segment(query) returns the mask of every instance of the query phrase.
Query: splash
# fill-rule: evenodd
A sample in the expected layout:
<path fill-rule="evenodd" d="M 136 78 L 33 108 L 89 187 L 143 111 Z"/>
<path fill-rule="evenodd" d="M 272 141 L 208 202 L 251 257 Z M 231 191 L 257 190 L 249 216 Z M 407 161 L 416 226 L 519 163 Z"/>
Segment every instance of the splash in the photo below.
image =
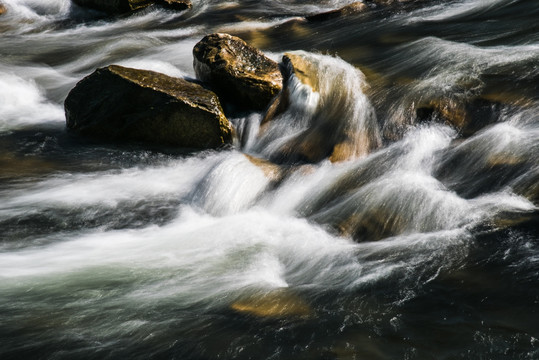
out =
<path fill-rule="evenodd" d="M 364 92 L 367 85 L 363 73 L 339 58 L 300 51 L 285 54 L 283 58 L 284 89 L 277 100 L 286 108 L 281 114 L 270 109 L 263 122 L 259 138 L 252 150 L 279 162 L 293 162 L 298 161 L 317 162 L 329 157 L 333 161 L 344 161 L 364 156 L 379 146 L 381 142 L 374 110 Z"/>

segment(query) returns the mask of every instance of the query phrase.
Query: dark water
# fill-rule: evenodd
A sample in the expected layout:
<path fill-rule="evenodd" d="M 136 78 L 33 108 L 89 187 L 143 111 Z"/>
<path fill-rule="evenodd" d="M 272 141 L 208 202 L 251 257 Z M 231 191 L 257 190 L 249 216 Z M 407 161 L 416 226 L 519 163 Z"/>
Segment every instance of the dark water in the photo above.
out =
<path fill-rule="evenodd" d="M 371 4 L 365 13 L 324 22 L 306 22 L 297 17 L 337 8 L 351 1 L 193 1 L 194 8 L 181 14 L 151 7 L 131 16 L 113 18 L 72 6 L 68 0 L 3 0 L 9 12 L 0 17 L 0 359 L 135 359 L 539 359 L 539 238 L 538 233 L 539 155 L 539 60 L 538 3 L 528 0 L 414 1 L 387 7 Z M 280 123 L 259 136 L 258 129 L 262 114 L 229 115 L 241 137 L 232 149 L 204 152 L 97 143 L 66 133 L 62 102 L 75 83 L 98 67 L 115 64 L 159 71 L 175 76 L 194 77 L 191 49 L 205 34 L 219 31 L 239 35 L 278 61 L 284 52 L 298 50 L 319 69 L 320 91 L 292 95 L 298 112 L 283 114 Z M 344 163 L 321 162 L 311 165 L 281 167 L 279 180 L 272 179 L 243 154 L 270 159 L 288 135 L 308 131 L 316 120 L 336 112 L 340 115 L 336 128 L 365 130 L 382 145 L 372 153 Z M 411 125 L 421 106 L 441 98 L 451 103 L 480 104 L 473 112 L 478 128 L 460 130 L 435 119 Z"/>

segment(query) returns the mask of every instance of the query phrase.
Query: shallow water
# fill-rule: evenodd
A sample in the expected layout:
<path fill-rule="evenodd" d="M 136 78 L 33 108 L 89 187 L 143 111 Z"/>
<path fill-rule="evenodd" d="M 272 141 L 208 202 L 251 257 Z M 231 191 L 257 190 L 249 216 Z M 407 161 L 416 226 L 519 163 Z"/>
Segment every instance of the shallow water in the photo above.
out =
<path fill-rule="evenodd" d="M 347 5 L 350 1 L 194 1 L 193 10 L 178 13 L 152 7 L 119 19 L 75 7 L 69 1 L 3 0 L 9 12 L 0 17 L 0 311 L 0 359 L 149 358 L 207 359 L 535 359 L 539 357 L 539 239 L 537 230 L 539 167 L 539 95 L 539 35 L 536 24 L 539 8 L 532 0 L 474 0 L 411 2 L 396 9 L 373 6 L 367 13 L 325 22 L 303 22 L 298 17 Z M 233 147 L 219 151 L 196 152 L 128 144 L 101 144 L 66 132 L 63 101 L 76 82 L 98 68 L 112 63 L 193 78 L 192 47 L 206 34 L 222 30 L 243 37 L 278 61 L 284 52 L 298 51 L 318 65 L 321 91 L 297 88 L 291 106 L 272 127 L 260 132 L 261 114 L 228 114 L 240 137 Z M 374 145 L 368 155 L 357 150 L 355 159 L 337 164 L 324 159 L 308 165 L 300 155 L 292 163 L 283 160 L 283 145 L 307 143 L 330 126 L 334 132 L 366 132 Z M 440 97 L 456 102 L 480 98 L 490 105 L 477 116 L 485 127 L 465 134 L 448 124 L 432 121 L 410 126 L 419 105 Z M 276 161 L 279 165 L 256 162 L 245 155 Z"/>

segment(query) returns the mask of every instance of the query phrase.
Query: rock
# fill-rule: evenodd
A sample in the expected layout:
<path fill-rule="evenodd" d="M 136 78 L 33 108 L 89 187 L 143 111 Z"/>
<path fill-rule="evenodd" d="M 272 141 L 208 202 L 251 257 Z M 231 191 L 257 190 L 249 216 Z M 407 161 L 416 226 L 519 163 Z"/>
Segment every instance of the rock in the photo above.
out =
<path fill-rule="evenodd" d="M 362 2 L 355 2 L 341 8 L 326 12 L 314 15 L 306 16 L 305 19 L 310 22 L 314 22 L 325 21 L 346 16 L 354 15 L 368 10 L 368 6 Z"/>
<path fill-rule="evenodd" d="M 7 10 L 6 6 L 1 3 L 0 4 L 0 15 L 2 15 L 6 13 L 7 11 Z"/>
<path fill-rule="evenodd" d="M 358 242 L 373 241 L 377 241 L 403 233 L 406 228 L 406 222 L 404 218 L 397 213 L 381 207 L 377 209 L 370 209 L 361 213 L 354 213 L 335 226 L 340 235 L 350 237 Z"/>
<path fill-rule="evenodd" d="M 76 4 L 80 6 L 94 9 L 112 14 L 118 14 L 125 13 L 143 8 L 153 4 L 158 4 L 167 7 L 180 10 L 184 10 L 191 7 L 191 0 L 71 0 Z"/>
<path fill-rule="evenodd" d="M 262 294 L 256 294 L 237 301 L 231 304 L 231 309 L 238 312 L 253 315 L 259 317 L 280 318 L 284 317 L 297 316 L 304 317 L 312 315 L 313 311 L 309 305 L 296 295 L 284 290 L 276 290 L 271 292 Z"/>
<path fill-rule="evenodd" d="M 155 3 L 164 7 L 167 8 L 175 10 L 185 10 L 192 7 L 192 4 L 190 0 L 156 0 Z"/>
<path fill-rule="evenodd" d="M 51 173 L 57 169 L 53 163 L 43 160 L 38 157 L 20 156 L 9 152 L 4 149 L 1 149 L 0 154 L 0 179 L 14 178 L 21 177 L 21 178 L 36 175 Z"/>
<path fill-rule="evenodd" d="M 270 180 L 275 182 L 279 181 L 283 178 L 284 174 L 284 170 L 279 166 L 267 160 L 252 156 L 253 155 L 245 154 L 243 155 L 253 164 L 263 171 L 264 175 Z"/>
<path fill-rule="evenodd" d="M 373 108 L 360 87 L 364 82 L 363 74 L 359 70 L 337 58 L 303 52 L 285 53 L 281 65 L 283 77 L 283 89 L 268 108 L 261 123 L 261 132 L 263 136 L 279 126 L 271 124 L 282 117 L 286 117 L 285 121 L 302 123 L 305 129 L 281 145 L 279 150 L 269 159 L 279 163 L 289 163 L 306 162 L 315 163 L 327 158 L 333 162 L 344 161 L 363 156 L 380 146 L 380 138 Z"/>
<path fill-rule="evenodd" d="M 484 127 L 497 121 L 500 114 L 501 104 L 478 97 L 470 100 L 466 100 L 460 101 L 452 99 L 434 99 L 422 104 L 419 104 L 416 108 L 416 122 L 422 122 L 436 120 L 444 122 L 458 129 L 461 134 L 466 137 L 470 136 Z"/>
<path fill-rule="evenodd" d="M 282 77 L 277 63 L 267 57 L 259 50 L 249 45 L 241 39 L 227 34 L 212 34 L 203 38 L 193 49 L 194 61 L 194 67 L 197 77 L 201 80 L 208 83 L 211 87 L 220 97 L 236 104 L 243 108 L 251 108 L 257 110 L 264 110 L 282 88 Z"/>
<path fill-rule="evenodd" d="M 79 82 L 66 98 L 65 107 L 67 128 L 80 134 L 103 140 L 141 141 L 146 143 L 196 148 L 215 148 L 232 141 L 232 128 L 223 113 L 217 95 L 199 85 L 179 78 L 175 78 L 151 71 L 135 69 L 112 65 L 97 70 Z"/>

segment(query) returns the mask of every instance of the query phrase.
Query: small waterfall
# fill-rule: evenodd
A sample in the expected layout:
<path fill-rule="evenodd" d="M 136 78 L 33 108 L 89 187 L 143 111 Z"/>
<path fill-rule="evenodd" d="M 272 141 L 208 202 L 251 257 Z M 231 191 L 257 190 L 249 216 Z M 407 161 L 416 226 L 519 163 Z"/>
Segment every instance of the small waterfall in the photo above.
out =
<path fill-rule="evenodd" d="M 285 111 L 262 125 L 258 139 L 251 150 L 278 162 L 293 162 L 298 161 L 317 162 L 329 157 L 333 161 L 342 161 L 364 156 L 382 144 L 374 110 L 364 92 L 367 85 L 362 72 L 339 58 L 300 51 L 285 54 L 283 68 L 285 83 L 280 100 L 288 104 Z"/>

